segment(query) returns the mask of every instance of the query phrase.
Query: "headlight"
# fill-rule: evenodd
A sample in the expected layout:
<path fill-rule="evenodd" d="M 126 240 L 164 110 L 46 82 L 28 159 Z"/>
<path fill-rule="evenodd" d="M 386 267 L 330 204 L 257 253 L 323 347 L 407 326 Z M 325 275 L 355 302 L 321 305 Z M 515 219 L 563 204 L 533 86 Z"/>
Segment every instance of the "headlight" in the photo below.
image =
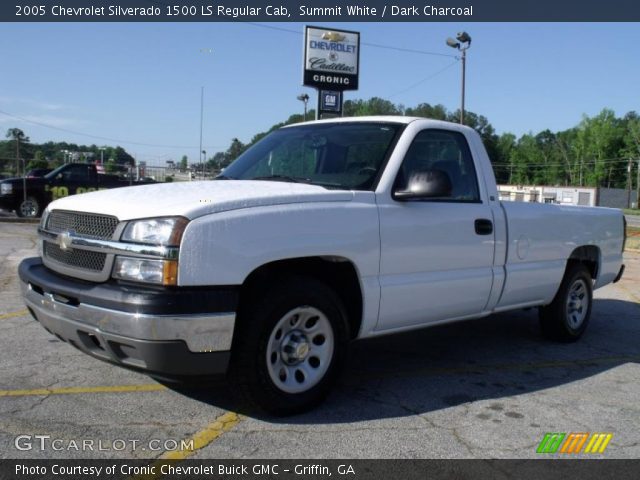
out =
<path fill-rule="evenodd" d="M 113 278 L 138 282 L 151 283 L 159 285 L 176 285 L 177 281 L 177 262 L 174 260 L 154 260 L 129 257 L 117 256 L 115 262 L 113 273 Z"/>
<path fill-rule="evenodd" d="M 10 183 L 1 183 L 0 186 L 0 194 L 4 195 L 8 195 L 12 193 L 13 191 L 13 185 Z"/>
<path fill-rule="evenodd" d="M 179 246 L 183 231 L 189 221 L 183 217 L 168 217 L 164 218 L 149 219 L 130 222 L 126 227 L 120 240 L 138 243 L 156 245 L 164 245 Z"/>

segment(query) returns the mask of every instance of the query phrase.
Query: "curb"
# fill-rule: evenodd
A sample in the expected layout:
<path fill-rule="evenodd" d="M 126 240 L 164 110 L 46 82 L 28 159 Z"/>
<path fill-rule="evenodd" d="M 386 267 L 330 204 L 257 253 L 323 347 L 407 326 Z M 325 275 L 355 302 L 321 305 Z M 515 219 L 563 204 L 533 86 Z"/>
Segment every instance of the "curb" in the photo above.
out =
<path fill-rule="evenodd" d="M 28 218 L 8 217 L 0 217 L 0 223 L 11 223 L 32 224 L 37 224 L 40 222 L 40 218 Z"/>

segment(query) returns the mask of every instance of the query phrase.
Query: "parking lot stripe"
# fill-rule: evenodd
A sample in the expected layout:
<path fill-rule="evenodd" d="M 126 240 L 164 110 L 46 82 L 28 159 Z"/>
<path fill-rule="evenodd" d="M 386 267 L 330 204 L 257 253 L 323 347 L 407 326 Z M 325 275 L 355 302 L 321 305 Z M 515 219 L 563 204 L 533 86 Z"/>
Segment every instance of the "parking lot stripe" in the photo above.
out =
<path fill-rule="evenodd" d="M 74 387 L 48 388 L 25 390 L 0 390 L 0 397 L 42 396 L 51 395 L 79 394 L 92 393 L 117 393 L 140 392 L 149 392 L 165 390 L 168 387 L 158 384 L 144 384 L 140 385 L 101 386 L 89 387 Z"/>
<path fill-rule="evenodd" d="M 0 315 L 0 320 L 5 319 L 16 317 L 19 317 L 27 314 L 28 310 L 27 309 L 23 309 L 18 311 L 1 314 Z"/>
<path fill-rule="evenodd" d="M 226 412 L 218 417 L 203 429 L 197 432 L 189 438 L 181 442 L 182 446 L 189 445 L 193 448 L 184 448 L 174 451 L 168 451 L 161 455 L 157 460 L 150 464 L 153 473 L 133 476 L 126 480 L 156 480 L 163 477 L 162 470 L 163 465 L 173 465 L 177 462 L 183 461 L 201 449 L 211 444 L 225 433 L 233 428 L 244 419 L 234 412 Z"/>
<path fill-rule="evenodd" d="M 226 432 L 233 428 L 242 421 L 242 417 L 234 412 L 227 412 L 217 418 L 203 429 L 196 433 L 184 442 L 187 445 L 193 444 L 193 448 L 165 452 L 158 460 L 183 460 L 194 454 L 197 451 L 205 447 L 213 442 Z"/>

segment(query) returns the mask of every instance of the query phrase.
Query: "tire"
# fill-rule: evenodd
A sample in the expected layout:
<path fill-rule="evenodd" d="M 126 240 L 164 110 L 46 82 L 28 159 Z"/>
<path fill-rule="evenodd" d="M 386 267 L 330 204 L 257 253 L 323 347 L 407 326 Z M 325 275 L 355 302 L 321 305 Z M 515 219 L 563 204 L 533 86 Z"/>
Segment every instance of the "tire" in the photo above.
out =
<path fill-rule="evenodd" d="M 539 309 L 539 314 L 542 333 L 546 337 L 553 340 L 563 342 L 573 342 L 579 339 L 587 328 L 591 314 L 593 294 L 592 289 L 592 278 L 585 265 L 578 263 L 569 263 L 561 285 L 552 303 Z"/>
<path fill-rule="evenodd" d="M 32 196 L 28 196 L 25 200 L 20 201 L 17 206 L 16 211 L 17 216 L 23 218 L 35 218 L 39 216 L 41 212 L 41 207 L 39 202 L 36 198 Z"/>
<path fill-rule="evenodd" d="M 324 400 L 337 378 L 346 357 L 349 340 L 349 332 L 346 311 L 336 293 L 325 284 L 315 279 L 299 276 L 291 276 L 273 281 L 273 286 L 251 299 L 246 307 L 240 309 L 238 329 L 234 337 L 230 370 L 230 380 L 239 387 L 240 392 L 252 407 L 256 407 L 272 415 L 282 416 L 304 412 L 316 406 Z"/>

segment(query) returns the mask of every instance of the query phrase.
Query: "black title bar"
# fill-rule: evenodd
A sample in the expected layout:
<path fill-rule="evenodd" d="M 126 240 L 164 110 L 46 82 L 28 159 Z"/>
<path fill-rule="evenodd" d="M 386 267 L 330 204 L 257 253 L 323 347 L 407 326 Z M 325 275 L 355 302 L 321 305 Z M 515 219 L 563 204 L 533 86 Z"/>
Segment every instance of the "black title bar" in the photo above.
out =
<path fill-rule="evenodd" d="M 636 0 L 538 0 L 527 2 L 508 0 L 425 0 L 421 1 L 391 0 L 294 0 L 246 0 L 242 1 L 158 0 L 16 0 L 12 2 L 0 2 L 0 21 L 5 22 L 246 22 L 256 21 L 265 22 L 485 22 L 522 22 L 526 21 L 543 22 L 635 22 L 640 21 L 640 3 Z"/>
<path fill-rule="evenodd" d="M 569 459 L 505 460 L 293 460 L 189 460 L 183 461 L 161 460 L 121 460 L 0 460 L 0 479 L 52 480 L 58 478 L 68 480 L 113 480 L 139 478 L 190 479 L 194 480 L 213 479 L 225 480 L 266 479 L 291 480 L 309 479 L 382 480 L 396 479 L 411 480 L 447 480 L 451 479 L 470 480 L 480 479 L 557 480 L 575 479 L 586 480 L 599 480 L 611 478 L 618 480 L 636 480 L 640 474 L 640 460 L 573 460 Z"/>

